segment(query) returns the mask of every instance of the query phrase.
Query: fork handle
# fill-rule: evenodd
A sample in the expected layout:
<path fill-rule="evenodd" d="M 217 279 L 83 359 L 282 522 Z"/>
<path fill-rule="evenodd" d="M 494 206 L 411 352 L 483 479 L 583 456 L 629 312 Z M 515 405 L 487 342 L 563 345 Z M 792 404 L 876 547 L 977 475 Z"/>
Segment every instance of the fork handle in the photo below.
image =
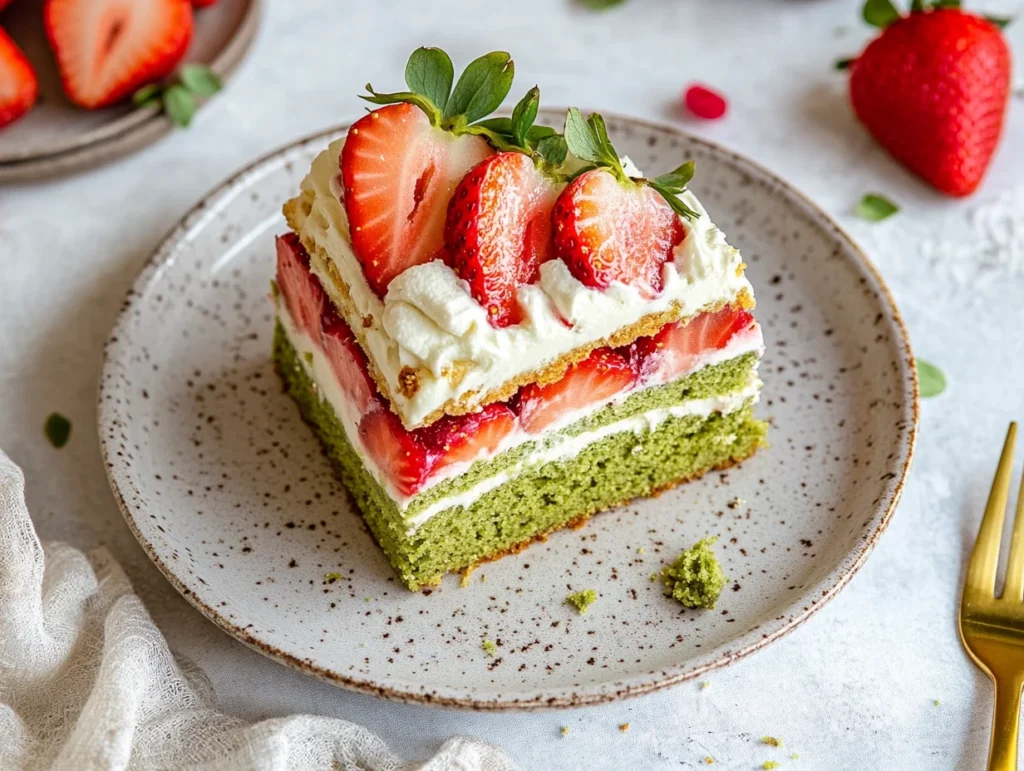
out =
<path fill-rule="evenodd" d="M 1019 676 L 995 680 L 994 717 L 988 767 L 989 771 L 1017 771 L 1017 755 L 1022 686 L 1024 682 Z"/>

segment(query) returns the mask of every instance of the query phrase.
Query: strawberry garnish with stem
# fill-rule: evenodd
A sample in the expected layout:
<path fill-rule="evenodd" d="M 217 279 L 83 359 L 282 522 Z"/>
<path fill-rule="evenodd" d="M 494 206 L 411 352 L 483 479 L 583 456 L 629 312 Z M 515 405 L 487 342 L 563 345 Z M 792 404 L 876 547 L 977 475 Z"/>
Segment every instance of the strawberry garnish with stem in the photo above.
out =
<path fill-rule="evenodd" d="M 705 312 L 691 319 L 687 323 L 675 322 L 666 325 L 655 336 L 639 338 L 629 346 L 630 357 L 643 382 L 668 382 L 693 369 L 698 362 L 701 355 L 724 348 L 735 335 L 751 328 L 755 323 L 754 318 L 748 311 L 728 306 L 716 312 Z"/>
<path fill-rule="evenodd" d="M 530 384 L 519 391 L 518 410 L 521 425 L 528 433 L 539 434 L 555 422 L 591 405 L 606 401 L 633 386 L 636 378 L 635 370 L 629 361 L 619 353 L 607 348 L 600 348 L 591 353 L 589 357 L 570 367 L 560 380 L 546 385 Z"/>
<path fill-rule="evenodd" d="M 4 30 L 0 27 L 0 129 L 26 114 L 34 104 L 38 96 L 39 88 L 37 76 L 24 54 Z"/>
<path fill-rule="evenodd" d="M 694 172 L 692 161 L 654 179 L 630 178 L 625 172 L 617 154 L 609 140 L 603 118 L 595 112 L 585 121 L 577 108 L 570 108 L 566 120 L 565 137 L 569 151 L 587 164 L 559 196 L 553 214 L 555 250 L 574 276 L 586 286 L 604 289 L 616 281 L 635 287 L 648 298 L 661 291 L 661 268 L 675 247 L 687 234 L 680 218 L 695 219 L 699 216 L 677 196 L 684 191 Z"/>
<path fill-rule="evenodd" d="M 57 61 L 65 93 L 72 102 L 85 108 L 99 108 L 119 102 L 146 84 L 161 80 L 173 72 L 187 50 L 193 31 L 192 4 L 186 0 L 46 0 L 44 7 L 44 27 Z"/>
<path fill-rule="evenodd" d="M 184 128 L 189 126 L 198 106 L 198 101 L 207 98 L 221 89 L 223 84 L 219 76 L 207 66 L 200 64 L 186 64 L 179 69 L 174 79 L 163 83 L 151 83 L 137 90 L 132 97 L 133 103 L 140 107 L 161 106 L 167 116 L 175 125 Z"/>
<path fill-rule="evenodd" d="M 906 167 L 940 191 L 953 196 L 965 196 L 977 189 L 988 167 L 1000 139 L 1010 92 L 1011 60 L 1008 47 L 1000 29 L 1008 20 L 971 14 L 961 10 L 959 0 L 913 1 L 908 15 L 901 15 L 890 0 L 868 0 L 862 10 L 865 21 L 883 30 L 856 59 L 840 61 L 837 66 L 850 69 L 850 98 L 856 115 L 878 142 Z"/>

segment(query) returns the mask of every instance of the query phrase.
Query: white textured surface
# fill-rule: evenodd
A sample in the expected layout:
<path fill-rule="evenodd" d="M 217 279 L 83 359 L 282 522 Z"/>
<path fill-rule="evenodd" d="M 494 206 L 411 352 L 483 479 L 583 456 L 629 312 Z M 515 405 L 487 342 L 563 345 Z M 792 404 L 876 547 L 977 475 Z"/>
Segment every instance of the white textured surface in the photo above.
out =
<path fill-rule="evenodd" d="M 191 129 L 110 167 L 68 179 L 0 190 L 0 444 L 26 472 L 29 503 L 42 539 L 60 538 L 86 550 L 103 543 L 121 563 L 173 648 L 199 664 L 213 681 L 219 708 L 250 719 L 308 712 L 362 723 L 406 757 L 427 757 L 451 734 L 471 734 L 504 746 L 523 768 L 698 768 L 709 754 L 724 768 L 753 768 L 769 757 L 795 768 L 976 768 L 984 762 L 991 695 L 986 679 L 964 658 L 954 631 L 958 589 L 1007 421 L 1024 417 L 1024 343 L 1020 298 L 1024 293 L 1024 100 L 1014 100 L 1004 141 L 982 190 L 966 202 L 935 195 L 890 160 L 852 120 L 832 60 L 856 51 L 869 32 L 857 22 L 857 0 L 633 0 L 620 10 L 594 16 L 559 0 L 524 0 L 500 18 L 492 4 L 438 0 L 427 14 L 414 0 L 365 3 L 271 1 L 253 54 L 226 91 L 201 113 Z M 476 715 L 392 704 L 345 692 L 285 669 L 228 638 L 177 596 L 141 551 L 125 526 L 108 489 L 96 445 L 94 400 L 101 346 L 135 271 L 168 228 L 205 191 L 256 156 L 291 139 L 359 114 L 355 95 L 368 79 L 381 88 L 397 86 L 407 53 L 418 44 L 443 45 L 460 65 L 479 52 L 505 47 L 517 58 L 517 93 L 539 81 L 546 104 L 568 103 L 677 123 L 746 154 L 791 180 L 849 227 L 886 276 L 909 326 L 916 352 L 942 366 L 951 381 L 946 395 L 924 403 L 917 459 L 898 514 L 865 569 L 840 596 L 799 631 L 746 661 L 710 676 L 707 690 L 690 684 L 622 704 L 562 713 Z M 673 110 L 680 88 L 691 79 L 713 84 L 730 97 L 730 116 L 714 125 L 684 121 Z M 853 203 L 866 191 L 884 192 L 904 207 L 898 216 L 874 226 L 848 216 Z M 69 446 L 55 452 L 40 430 L 51 409 L 65 412 L 76 426 Z M 971 4 L 992 11 L 1021 11 L 1020 1 Z M 1007 30 L 1019 54 L 1024 51 L 1024 24 Z M 781 751 L 758 745 L 765 733 L 783 738 Z M 303 67 L 302 92 L 288 92 Z"/>

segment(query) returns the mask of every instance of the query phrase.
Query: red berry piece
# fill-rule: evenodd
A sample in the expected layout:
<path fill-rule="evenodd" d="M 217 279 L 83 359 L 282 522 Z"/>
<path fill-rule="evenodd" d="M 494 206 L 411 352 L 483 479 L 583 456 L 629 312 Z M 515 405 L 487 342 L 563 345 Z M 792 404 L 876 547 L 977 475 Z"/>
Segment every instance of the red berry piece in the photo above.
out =
<path fill-rule="evenodd" d="M 695 84 L 688 87 L 684 93 L 684 105 L 694 116 L 708 120 L 714 120 L 723 117 L 727 110 L 727 102 L 721 94 L 703 85 Z"/>

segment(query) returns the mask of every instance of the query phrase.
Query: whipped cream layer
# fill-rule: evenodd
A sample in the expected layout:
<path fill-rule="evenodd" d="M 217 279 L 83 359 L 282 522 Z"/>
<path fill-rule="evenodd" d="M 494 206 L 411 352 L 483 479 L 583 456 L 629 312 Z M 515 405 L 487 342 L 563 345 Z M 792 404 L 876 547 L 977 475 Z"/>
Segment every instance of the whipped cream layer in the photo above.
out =
<path fill-rule="evenodd" d="M 669 417 L 696 415 L 708 416 L 713 412 L 728 413 L 757 398 L 760 384 L 755 367 L 748 385 L 740 391 L 705 399 L 689 400 L 667 408 L 661 408 L 572 436 L 558 437 L 556 441 L 540 446 L 510 468 L 490 476 L 468 490 L 440 498 L 408 520 L 412 532 L 432 516 L 454 506 L 468 506 L 490 491 L 512 479 L 534 464 L 573 457 L 588 445 L 614 434 L 629 431 L 639 434 L 652 430 Z M 491 452 L 481 452 L 471 460 L 445 466 L 425 481 L 424 485 L 411 496 L 399 492 L 363 447 L 358 428 L 362 415 L 341 389 L 335 371 L 319 343 L 294 324 L 284 302 L 277 302 L 277 315 L 320 399 L 328 402 L 345 431 L 348 441 L 364 465 L 402 512 L 413 500 L 443 481 L 462 475 L 477 461 L 491 459 L 518 446 L 543 439 L 543 435 L 530 434 L 517 427 Z M 706 352 L 695 358 L 692 368 L 673 379 L 687 376 L 703 368 L 752 352 L 762 355 L 764 349 L 760 326 L 756 326 L 735 335 L 724 348 Z M 649 382 L 563 416 L 545 429 L 544 434 L 551 435 L 611 404 L 620 403 L 637 392 L 664 384 L 660 382 Z"/>
<path fill-rule="evenodd" d="M 383 301 L 372 291 L 351 248 L 347 216 L 341 202 L 338 161 L 344 140 L 338 139 L 317 156 L 302 184 L 302 191 L 312 199 L 312 209 L 299 230 L 300 237 L 328 256 L 347 289 L 352 308 L 347 309 L 330 275 L 313 259 L 313 270 L 359 335 L 380 376 L 386 381 L 388 397 L 407 428 L 415 428 L 454 403 L 465 411 L 518 377 L 540 371 L 574 350 L 597 346 L 614 334 L 654 314 L 669 313 L 678 318 L 691 316 L 705 308 L 733 302 L 741 294 L 754 297 L 738 251 L 730 246 L 693 194 L 685 192 L 681 199 L 700 216 L 696 222 L 683 221 L 688 234 L 662 268 L 663 289 L 657 297 L 647 298 L 634 288 L 617 282 L 603 290 L 589 288 L 576 279 L 561 260 L 553 259 L 541 265 L 539 283 L 518 288 L 518 299 L 526 314 L 523 323 L 500 329 L 490 326 L 486 310 L 471 295 L 467 284 L 439 259 L 410 268 L 393 280 Z M 416 389 L 402 388 L 401 374 L 415 371 Z"/>

